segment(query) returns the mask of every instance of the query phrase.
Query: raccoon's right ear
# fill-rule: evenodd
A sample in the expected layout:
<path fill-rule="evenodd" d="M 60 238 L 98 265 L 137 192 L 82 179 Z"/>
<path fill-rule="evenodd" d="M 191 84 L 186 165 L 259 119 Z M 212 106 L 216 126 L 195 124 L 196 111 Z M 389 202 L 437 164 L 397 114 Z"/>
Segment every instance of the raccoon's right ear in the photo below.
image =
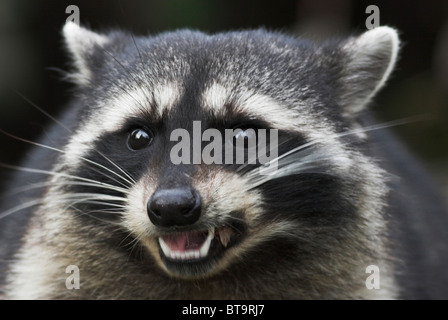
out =
<path fill-rule="evenodd" d="M 341 48 L 345 55 L 346 59 L 344 63 L 343 72 L 341 79 L 342 93 L 340 99 L 346 116 L 353 119 L 365 107 L 383 85 L 389 77 L 395 65 L 399 48 L 399 38 L 396 30 L 386 26 L 382 26 L 367 31 L 357 37 L 350 38 L 343 44 Z"/>
<path fill-rule="evenodd" d="M 93 62 L 93 53 L 99 48 L 103 47 L 110 42 L 110 38 L 105 35 L 99 34 L 84 28 L 71 21 L 66 23 L 63 29 L 63 34 L 68 51 L 71 53 L 74 64 L 76 70 L 75 73 L 70 76 L 77 84 L 84 85 L 88 84 L 92 75 L 91 71 Z"/>

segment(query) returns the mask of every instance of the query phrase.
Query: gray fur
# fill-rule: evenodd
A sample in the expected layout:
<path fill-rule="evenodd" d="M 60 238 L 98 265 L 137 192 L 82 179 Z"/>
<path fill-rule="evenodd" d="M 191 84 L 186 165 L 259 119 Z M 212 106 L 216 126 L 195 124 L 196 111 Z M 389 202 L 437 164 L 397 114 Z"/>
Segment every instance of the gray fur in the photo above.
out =
<path fill-rule="evenodd" d="M 368 130 L 359 129 L 360 115 L 371 98 L 385 83 L 397 59 L 398 38 L 395 30 L 387 27 L 376 28 L 357 37 L 328 42 L 321 45 L 262 30 L 234 32 L 211 35 L 185 30 L 148 37 L 135 37 L 119 31 L 100 35 L 69 23 L 64 29 L 66 44 L 74 60 L 75 71 L 68 77 L 79 85 L 76 97 L 61 122 L 68 130 L 56 124 L 52 133 L 61 137 L 61 142 L 50 139 L 42 143 L 56 148 L 47 152 L 57 155 L 49 168 L 41 168 L 30 160 L 25 166 L 49 171 L 49 176 L 37 182 L 48 182 L 37 194 L 24 192 L 24 197 L 42 199 L 40 204 L 8 216 L 27 215 L 27 221 L 15 251 L 9 254 L 2 291 L 5 298 L 175 299 L 252 299 L 399 298 L 401 289 L 395 275 L 396 261 L 387 236 L 389 228 L 386 213 L 389 191 L 388 174 L 365 150 Z M 109 155 L 122 157 L 112 162 L 105 154 L 113 147 L 100 143 L 107 137 L 117 137 L 129 119 L 142 118 L 163 123 L 167 132 L 179 127 L 188 128 L 194 120 L 207 121 L 211 118 L 231 118 L 241 114 L 261 120 L 292 135 L 302 135 L 311 147 L 297 146 L 291 154 L 281 154 L 277 176 L 260 176 L 258 170 L 233 172 L 220 167 L 199 165 L 192 171 L 170 166 L 162 142 L 152 164 L 139 166 L 140 174 L 121 169 L 127 154 L 117 150 Z M 164 231 L 151 224 L 146 213 L 146 202 L 161 182 L 175 184 L 186 180 L 200 193 L 205 208 L 194 228 L 199 229 L 222 226 L 233 212 L 241 212 L 246 227 L 244 239 L 226 251 L 210 270 L 199 276 L 178 274 L 165 266 L 155 241 Z M 318 204 L 309 220 L 280 213 L 269 207 L 267 195 L 276 188 L 283 189 L 279 197 L 292 191 L 277 181 L 305 173 L 321 174 L 339 186 L 333 210 L 341 216 L 321 218 Z M 104 212 L 119 214 L 119 220 L 91 219 L 78 205 L 89 205 L 102 203 Z M 366 288 L 366 268 L 374 264 L 381 269 L 381 287 L 378 291 Z M 65 267 L 75 265 L 80 268 L 81 286 L 80 290 L 67 290 Z M 109 192 L 122 192 L 121 196 L 90 193 L 67 193 L 67 187 L 99 187 Z M 101 185 L 85 176 L 76 177 L 87 166 L 109 177 Z M 306 201 L 328 206 L 327 200 L 311 194 Z M 15 207 L 12 200 L 6 208 Z"/>

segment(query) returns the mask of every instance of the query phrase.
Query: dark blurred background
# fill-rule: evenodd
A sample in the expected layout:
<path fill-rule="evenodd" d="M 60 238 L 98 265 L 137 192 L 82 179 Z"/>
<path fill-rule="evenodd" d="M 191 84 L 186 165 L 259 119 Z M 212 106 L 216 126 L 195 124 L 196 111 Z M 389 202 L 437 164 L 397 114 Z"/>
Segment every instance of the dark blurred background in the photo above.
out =
<path fill-rule="evenodd" d="M 373 4 L 380 8 L 380 24 L 392 26 L 400 30 L 403 46 L 398 66 L 392 78 L 376 99 L 372 107 L 381 121 L 387 121 L 422 115 L 430 119 L 393 128 L 433 174 L 448 195 L 448 0 L 407 1 L 303 0 L 280 1 L 248 0 L 168 0 L 138 1 L 70 0 L 0 0 L 0 129 L 24 138 L 33 139 L 44 132 L 45 125 L 51 121 L 35 108 L 27 99 L 53 115 L 57 115 L 69 99 L 71 84 L 63 82 L 57 69 L 69 70 L 68 60 L 62 44 L 61 29 L 68 16 L 65 11 L 70 4 L 79 6 L 81 24 L 97 30 L 114 27 L 124 28 L 143 35 L 181 28 L 191 28 L 211 32 L 235 29 L 263 27 L 298 34 L 309 34 L 308 29 L 323 36 L 365 31 L 366 7 Z M 0 163 L 17 164 L 29 146 L 0 133 Z M 6 172 L 0 168 L 0 183 Z"/>

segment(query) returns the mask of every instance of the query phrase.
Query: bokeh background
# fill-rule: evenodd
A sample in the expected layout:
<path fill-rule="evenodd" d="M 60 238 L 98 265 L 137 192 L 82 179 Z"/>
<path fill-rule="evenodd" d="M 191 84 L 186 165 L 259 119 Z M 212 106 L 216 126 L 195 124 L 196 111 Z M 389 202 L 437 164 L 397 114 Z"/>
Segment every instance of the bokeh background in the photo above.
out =
<path fill-rule="evenodd" d="M 79 6 L 81 24 L 97 30 L 118 27 L 143 35 L 182 28 L 191 28 L 211 32 L 235 29 L 263 27 L 292 33 L 309 35 L 311 29 L 316 37 L 365 31 L 366 7 L 373 4 L 380 8 L 380 24 L 392 26 L 400 30 L 403 45 L 398 66 L 392 78 L 371 106 L 382 122 L 423 115 L 428 120 L 415 122 L 394 128 L 413 152 L 431 172 L 448 197 L 448 0 L 409 1 L 319 0 L 279 0 L 275 1 L 255 0 L 155 0 L 151 1 L 123 0 L 31 0 L 0 0 L 0 129 L 23 138 L 34 139 L 45 132 L 45 126 L 51 121 L 35 108 L 30 101 L 53 115 L 57 115 L 69 99 L 71 84 L 61 81 L 60 69 L 69 70 L 68 58 L 62 45 L 61 29 L 68 16 L 65 11 L 67 5 Z M 30 147 L 26 145 L 0 133 L 0 163 L 17 164 Z M 4 181 L 5 170 L 0 168 L 0 183 Z"/>

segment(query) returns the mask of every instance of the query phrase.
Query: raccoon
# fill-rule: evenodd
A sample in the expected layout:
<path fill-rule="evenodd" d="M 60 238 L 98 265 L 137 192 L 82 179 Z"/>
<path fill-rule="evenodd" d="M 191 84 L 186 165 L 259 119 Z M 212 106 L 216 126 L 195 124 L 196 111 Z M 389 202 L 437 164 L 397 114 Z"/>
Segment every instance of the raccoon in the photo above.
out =
<path fill-rule="evenodd" d="M 189 30 L 172 31 L 149 37 L 138 36 L 122 31 L 95 33 L 72 22 L 63 27 L 65 42 L 73 61 L 73 71 L 66 77 L 77 84 L 72 102 L 30 152 L 18 170 L 5 192 L 0 213 L 1 293 L 3 299 L 369 299 L 448 298 L 447 214 L 442 199 L 426 173 L 384 125 L 379 124 L 366 107 L 389 77 L 397 59 L 399 44 L 397 31 L 389 27 L 378 27 L 358 35 L 319 43 L 264 29 L 210 34 Z M 239 139 L 246 142 L 264 130 L 277 133 L 276 156 L 266 163 L 189 162 L 173 163 L 172 154 L 179 141 L 172 138 L 173 131 L 180 129 L 194 136 L 195 122 L 200 124 L 199 135 L 212 128 L 223 134 L 228 129 L 240 130 L 233 136 L 213 143 L 222 147 Z M 73 286 L 72 270 L 77 271 L 79 287 Z M 199 155 L 212 138 L 199 143 Z M 187 151 L 197 154 L 194 145 L 187 144 Z M 266 136 L 267 145 L 274 145 L 272 136 Z"/>

